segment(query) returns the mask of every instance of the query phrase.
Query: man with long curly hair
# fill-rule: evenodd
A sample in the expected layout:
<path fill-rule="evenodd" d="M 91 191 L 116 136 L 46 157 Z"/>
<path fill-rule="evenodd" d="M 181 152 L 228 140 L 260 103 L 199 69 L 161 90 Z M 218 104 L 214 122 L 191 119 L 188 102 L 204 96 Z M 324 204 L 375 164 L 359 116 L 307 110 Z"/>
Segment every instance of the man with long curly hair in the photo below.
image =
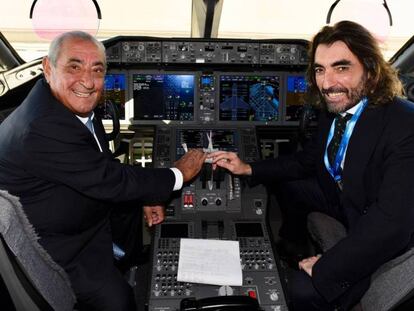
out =
<path fill-rule="evenodd" d="M 376 40 L 364 27 L 349 21 L 343 21 L 331 26 L 326 26 L 314 37 L 310 47 L 310 61 L 308 69 L 309 95 L 322 107 L 317 130 L 313 139 L 303 150 L 293 155 L 248 164 L 243 162 L 234 153 L 218 152 L 211 155 L 215 164 L 241 175 L 250 175 L 251 181 L 259 183 L 277 183 L 275 191 L 284 217 L 280 236 L 290 242 L 303 243 L 306 238 L 306 218 L 310 211 L 320 211 L 340 221 L 347 228 L 347 236 L 322 255 L 305 258 L 299 262 L 299 269 L 292 272 L 288 284 L 288 295 L 292 303 L 292 310 L 348 310 L 358 303 L 370 284 L 370 277 L 381 265 L 403 253 L 414 245 L 414 104 L 402 98 L 403 89 L 395 70 L 384 60 Z"/>

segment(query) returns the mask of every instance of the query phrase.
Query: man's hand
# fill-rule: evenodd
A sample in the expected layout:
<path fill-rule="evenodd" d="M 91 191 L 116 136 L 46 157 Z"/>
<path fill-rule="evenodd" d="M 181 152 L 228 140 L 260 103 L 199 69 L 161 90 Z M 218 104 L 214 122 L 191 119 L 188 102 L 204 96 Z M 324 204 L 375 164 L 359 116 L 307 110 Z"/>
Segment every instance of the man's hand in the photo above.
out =
<path fill-rule="evenodd" d="M 164 220 L 165 216 L 165 211 L 163 206 L 159 205 L 156 205 L 152 206 L 144 206 L 144 217 L 149 227 L 160 223 Z"/>
<path fill-rule="evenodd" d="M 182 156 L 179 160 L 175 162 L 175 167 L 180 170 L 183 176 L 183 182 L 187 182 L 194 178 L 199 172 L 206 158 L 206 154 L 205 154 L 200 150 L 195 149 L 191 149 Z"/>
<path fill-rule="evenodd" d="M 299 268 L 300 270 L 304 270 L 309 276 L 312 276 L 312 269 L 314 265 L 319 259 L 322 256 L 320 255 L 316 255 L 318 256 L 314 256 L 307 258 L 304 259 L 299 262 Z"/>
<path fill-rule="evenodd" d="M 238 157 L 236 153 L 232 152 L 218 151 L 216 152 L 210 153 L 207 157 L 212 159 L 213 167 L 214 169 L 218 166 L 228 169 L 232 173 L 238 175 L 252 175 L 252 170 L 250 165 L 244 162 Z"/>

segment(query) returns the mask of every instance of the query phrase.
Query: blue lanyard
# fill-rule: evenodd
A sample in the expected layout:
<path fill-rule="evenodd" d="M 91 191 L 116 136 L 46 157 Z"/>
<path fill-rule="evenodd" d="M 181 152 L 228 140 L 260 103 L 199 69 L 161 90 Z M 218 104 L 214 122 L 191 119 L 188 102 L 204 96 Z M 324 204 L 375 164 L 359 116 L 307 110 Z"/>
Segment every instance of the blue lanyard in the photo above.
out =
<path fill-rule="evenodd" d="M 336 182 L 340 182 L 342 178 L 342 170 L 341 165 L 351 136 L 356 123 L 365 108 L 367 104 L 367 98 L 365 97 L 357 104 L 361 104 L 348 122 L 344 133 L 340 143 L 334 162 L 332 166 L 329 162 L 327 153 L 328 147 L 332 139 L 334 131 L 335 125 L 336 119 L 331 126 L 325 150 L 324 161 L 326 167 L 331 176 L 333 177 Z"/>

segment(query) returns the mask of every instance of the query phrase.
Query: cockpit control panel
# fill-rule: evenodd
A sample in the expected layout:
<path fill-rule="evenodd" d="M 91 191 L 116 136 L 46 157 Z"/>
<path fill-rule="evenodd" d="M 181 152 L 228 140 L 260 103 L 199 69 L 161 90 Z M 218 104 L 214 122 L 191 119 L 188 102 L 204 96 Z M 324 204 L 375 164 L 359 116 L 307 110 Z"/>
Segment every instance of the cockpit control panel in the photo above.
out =
<path fill-rule="evenodd" d="M 134 37 L 116 37 L 105 42 L 108 64 L 103 105 L 107 99 L 118 106 L 121 118 L 121 129 L 133 134 L 131 150 L 142 149 L 142 163 L 158 168 L 169 168 L 191 148 L 198 148 L 208 152 L 220 150 L 235 152 L 243 161 L 252 162 L 260 159 L 257 127 L 288 129 L 299 124 L 301 112 L 306 104 L 306 90 L 307 40 L 274 40 L 194 39 Z M 166 206 L 166 220 L 154 229 L 151 257 L 152 266 L 148 295 L 148 310 L 153 311 L 171 311 L 179 309 L 181 301 L 185 298 L 203 299 L 209 297 L 232 296 L 248 296 L 256 299 L 264 311 L 285 311 L 287 307 L 277 256 L 272 247 L 273 239 L 267 224 L 268 206 L 268 197 L 264 186 L 250 184 L 248 179 L 233 174 L 222 168 L 213 169 L 212 164 L 206 161 L 198 175 L 173 196 Z M 232 240 L 240 242 L 240 261 L 243 277 L 243 286 L 220 286 L 181 282 L 177 281 L 177 273 L 181 238 Z M 152 137 L 148 137 L 147 127 L 154 128 Z"/>

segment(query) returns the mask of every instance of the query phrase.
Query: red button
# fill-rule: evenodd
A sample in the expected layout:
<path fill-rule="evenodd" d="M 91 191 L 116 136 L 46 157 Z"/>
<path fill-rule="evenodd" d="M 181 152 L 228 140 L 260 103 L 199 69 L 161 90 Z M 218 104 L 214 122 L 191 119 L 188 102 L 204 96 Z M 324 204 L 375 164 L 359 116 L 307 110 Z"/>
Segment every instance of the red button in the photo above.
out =
<path fill-rule="evenodd" d="M 256 299 L 257 298 L 256 293 L 254 290 L 249 290 L 248 293 L 248 295 L 252 298 Z"/>

